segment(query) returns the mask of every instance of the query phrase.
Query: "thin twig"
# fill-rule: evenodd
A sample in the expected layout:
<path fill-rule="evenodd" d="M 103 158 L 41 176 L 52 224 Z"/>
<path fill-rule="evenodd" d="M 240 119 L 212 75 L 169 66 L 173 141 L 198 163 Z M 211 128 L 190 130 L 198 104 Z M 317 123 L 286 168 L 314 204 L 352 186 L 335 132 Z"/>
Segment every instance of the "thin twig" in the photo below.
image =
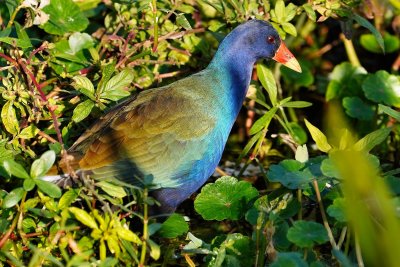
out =
<path fill-rule="evenodd" d="M 338 248 L 332 233 L 331 229 L 328 223 L 327 217 L 325 212 L 320 193 L 317 181 L 314 178 L 313 183 L 314 189 L 316 193 L 317 201 L 319 205 L 320 210 L 323 221 L 323 223 L 327 231 L 328 235 L 331 245 L 334 249 L 336 249 Z"/>

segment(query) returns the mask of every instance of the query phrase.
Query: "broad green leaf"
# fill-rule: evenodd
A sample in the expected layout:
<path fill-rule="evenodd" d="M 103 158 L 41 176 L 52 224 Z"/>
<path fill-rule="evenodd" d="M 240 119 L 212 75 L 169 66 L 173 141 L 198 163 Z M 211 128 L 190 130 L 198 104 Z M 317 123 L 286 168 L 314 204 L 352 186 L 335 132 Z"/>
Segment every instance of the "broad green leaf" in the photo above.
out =
<path fill-rule="evenodd" d="M 134 78 L 134 74 L 132 70 L 127 68 L 123 70 L 119 73 L 113 77 L 107 82 L 105 84 L 101 94 L 100 95 L 101 98 L 105 99 L 114 100 L 114 101 L 130 95 L 130 93 L 124 89 L 130 85 Z"/>
<path fill-rule="evenodd" d="M 192 28 L 189 22 L 186 18 L 184 14 L 185 13 L 181 13 L 176 16 L 176 22 L 185 29 L 187 30 L 192 29 Z"/>
<path fill-rule="evenodd" d="M 306 169 L 304 164 L 296 160 L 284 160 L 278 164 L 271 165 L 267 173 L 267 176 L 270 182 L 279 182 L 284 186 L 290 189 L 295 189 L 304 188 L 308 187 L 308 184 L 316 177 L 307 167 Z"/>
<path fill-rule="evenodd" d="M 273 107 L 268 111 L 254 123 L 250 129 L 249 134 L 252 135 L 256 134 L 269 125 L 276 112 L 278 109 L 278 107 L 274 106 L 276 107 Z"/>
<path fill-rule="evenodd" d="M 288 127 L 290 127 L 290 128 L 293 133 L 293 138 L 297 144 L 301 145 L 306 143 L 308 139 L 308 137 L 307 133 L 303 127 L 298 124 L 300 123 L 294 122 L 289 122 Z"/>
<path fill-rule="evenodd" d="M 19 187 L 14 189 L 9 193 L 7 194 L 3 200 L 3 205 L 2 203 L 3 208 L 10 208 L 16 205 L 22 198 L 25 192 L 25 190 L 21 187 Z"/>
<path fill-rule="evenodd" d="M 321 164 L 321 172 L 322 172 L 324 176 L 329 177 L 336 178 L 340 178 L 340 176 L 337 167 L 335 166 L 330 158 L 326 158 L 328 159 L 323 160 Z"/>
<path fill-rule="evenodd" d="M 34 189 L 35 185 L 36 185 L 34 179 L 30 178 L 26 179 L 24 179 L 23 186 L 24 190 L 28 192 Z"/>
<path fill-rule="evenodd" d="M 352 65 L 348 62 L 344 62 L 336 66 L 333 71 L 329 76 L 330 81 L 326 93 L 326 100 L 329 101 L 333 99 L 340 98 L 345 95 L 346 96 L 351 94 L 352 95 L 359 93 L 360 89 L 360 84 L 359 79 L 367 74 L 367 72 L 364 68 L 360 67 L 356 67 Z"/>
<path fill-rule="evenodd" d="M 332 148 L 330 144 L 328 142 L 326 137 L 320 130 L 305 119 L 305 123 L 311 135 L 313 140 L 315 141 L 318 148 L 320 150 L 323 152 L 327 152 Z"/>
<path fill-rule="evenodd" d="M 384 41 L 380 32 L 367 20 L 359 15 L 355 13 L 353 13 L 352 18 L 358 23 L 362 26 L 368 29 L 375 37 L 379 45 L 383 52 L 384 54 L 385 52 Z"/>
<path fill-rule="evenodd" d="M 300 220 L 294 222 L 292 227 L 288 231 L 287 236 L 289 240 L 296 245 L 303 248 L 311 248 L 317 244 L 324 244 L 329 240 L 328 235 L 326 230 L 322 224 L 311 221 L 304 221 Z"/>
<path fill-rule="evenodd" d="M 14 46 L 14 45 L 20 48 L 24 49 L 32 47 L 30 40 L 16 38 L 10 37 L 0 37 L 0 43 L 6 43 L 10 45 Z"/>
<path fill-rule="evenodd" d="M 128 241 L 133 242 L 137 244 L 142 244 L 142 242 L 140 238 L 134 233 L 130 230 L 123 227 L 119 227 L 117 230 L 117 233 L 120 239 L 123 239 Z"/>
<path fill-rule="evenodd" d="M 288 22 L 286 22 L 281 24 L 284 31 L 288 33 L 293 36 L 297 36 L 297 32 L 296 27 L 292 24 Z"/>
<path fill-rule="evenodd" d="M 77 189 L 70 189 L 62 195 L 58 203 L 58 209 L 62 210 L 67 208 L 71 206 L 71 204 L 75 202 L 79 195 L 79 190 Z"/>
<path fill-rule="evenodd" d="M 258 196 L 258 192 L 250 183 L 243 181 L 238 181 L 235 177 L 223 176 L 214 183 L 208 184 L 203 187 L 200 194 L 197 197 L 194 203 L 196 211 L 206 220 L 222 220 L 226 219 L 237 220 L 243 216 L 250 204 L 251 200 Z"/>
<path fill-rule="evenodd" d="M 372 120 L 372 119 L 375 113 L 372 105 L 370 105 L 366 103 L 358 97 L 344 97 L 342 100 L 342 104 L 345 109 L 346 114 L 353 118 L 355 118 L 361 120 L 367 120 L 365 121 Z"/>
<path fill-rule="evenodd" d="M 38 179 L 36 179 L 34 180 L 40 191 L 53 198 L 57 198 L 61 197 L 62 193 L 60 188 L 56 185 L 50 182 Z"/>
<path fill-rule="evenodd" d="M 73 87 L 78 90 L 82 91 L 82 92 L 93 100 L 94 96 L 94 92 L 95 92 L 93 84 L 87 77 L 83 76 L 75 76 L 72 78 L 74 81 L 72 84 Z"/>
<path fill-rule="evenodd" d="M 113 197 L 122 198 L 126 196 L 127 195 L 126 192 L 122 186 L 116 185 L 106 181 L 101 181 L 96 183 L 96 186 L 100 187 L 103 190 L 109 195 Z"/>
<path fill-rule="evenodd" d="M 32 164 L 30 172 L 30 176 L 35 179 L 44 176 L 50 169 L 53 165 L 55 161 L 56 157 L 55 152 L 51 150 L 49 150 L 42 154 L 40 158 L 35 160 Z"/>
<path fill-rule="evenodd" d="M 2 139 L 4 140 L 0 140 L 0 168 L 2 166 L 1 162 L 5 161 L 6 160 L 12 159 L 14 155 L 14 151 L 7 148 L 6 146 L 8 142 L 7 141 L 7 140 Z"/>
<path fill-rule="evenodd" d="M 179 236 L 183 235 L 187 233 L 189 229 L 189 226 L 182 215 L 174 213 L 164 222 L 163 223 L 159 231 L 158 232 L 161 237 L 168 238 L 175 238 Z"/>
<path fill-rule="evenodd" d="M 97 223 L 96 222 L 94 218 L 88 213 L 84 210 L 80 209 L 76 207 L 71 207 L 67 210 L 73 214 L 78 221 L 92 229 L 98 229 Z"/>
<path fill-rule="evenodd" d="M 12 134 L 15 135 L 19 132 L 19 128 L 18 117 L 17 119 L 15 108 L 14 109 L 13 101 L 7 101 L 2 108 L 1 113 L 1 120 L 7 131 Z"/>
<path fill-rule="evenodd" d="M 83 120 L 88 116 L 89 116 L 95 104 L 91 99 L 88 99 L 84 101 L 77 105 L 73 112 L 72 119 L 73 121 L 77 123 Z"/>
<path fill-rule="evenodd" d="M 93 41 L 92 37 L 89 34 L 85 33 L 75 32 L 70 36 L 68 40 L 71 52 L 71 54 L 74 54 L 83 49 L 87 49 L 93 46 Z"/>
<path fill-rule="evenodd" d="M 330 205 L 327 209 L 327 213 L 330 214 L 328 215 L 334 218 L 339 222 L 347 222 L 346 214 L 346 202 L 344 198 L 336 198 L 333 203 L 334 204 Z"/>
<path fill-rule="evenodd" d="M 39 27 L 43 28 L 48 34 L 62 35 L 69 32 L 79 32 L 83 30 L 88 26 L 89 22 L 88 20 L 76 4 L 71 0 L 51 0 L 49 5 L 45 6 L 42 10 L 50 16 L 49 21 Z"/>
<path fill-rule="evenodd" d="M 40 130 L 33 124 L 32 124 L 27 127 L 23 129 L 22 130 L 18 135 L 17 137 L 19 138 L 26 139 L 30 139 L 34 137 L 38 134 Z"/>
<path fill-rule="evenodd" d="M 2 163 L 3 167 L 7 172 L 7 173 L 19 178 L 26 179 L 30 178 L 29 174 L 26 171 L 23 166 L 11 159 L 9 160 L 7 160 Z"/>
<path fill-rule="evenodd" d="M 24 218 L 22 222 L 22 227 L 25 233 L 34 232 L 35 232 L 37 226 L 35 222 L 32 218 L 28 217 L 29 218 Z"/>
<path fill-rule="evenodd" d="M 213 241 L 214 252 L 215 248 L 219 247 L 219 255 L 222 251 L 223 256 L 217 255 L 213 266 L 251 266 L 254 264 L 255 250 L 255 246 L 254 242 L 250 238 L 239 233 L 233 233 L 227 235 L 225 241 L 221 236 L 217 236 Z M 222 263 L 222 265 L 217 265 L 218 261 Z M 221 243 L 219 242 L 224 241 Z"/>
<path fill-rule="evenodd" d="M 300 253 L 296 252 L 279 252 L 275 261 L 271 264 L 270 263 L 270 267 L 308 267 L 308 265 L 303 258 L 303 257 Z"/>
<path fill-rule="evenodd" d="M 391 131 L 391 128 L 383 128 L 376 130 L 368 134 L 354 144 L 354 149 L 357 151 L 363 151 L 368 152 L 374 148 L 376 146 L 381 143 L 387 138 Z"/>
<path fill-rule="evenodd" d="M 307 3 L 305 4 L 302 5 L 302 6 L 306 13 L 309 19 L 313 21 L 314 22 L 316 22 L 316 14 L 311 5 L 312 4 Z"/>
<path fill-rule="evenodd" d="M 274 9 L 277 20 L 277 22 L 283 22 L 286 15 L 285 5 L 283 0 L 278 0 L 275 5 L 275 9 Z"/>
<path fill-rule="evenodd" d="M 383 112 L 397 120 L 399 123 L 400 121 L 400 112 L 393 109 L 387 106 L 379 104 L 378 106 L 379 110 L 379 111 Z"/>
<path fill-rule="evenodd" d="M 270 69 L 269 69 L 264 65 L 260 63 L 258 63 L 256 68 L 257 72 L 257 75 L 263 87 L 267 92 L 269 96 L 271 102 L 273 106 L 275 106 L 277 102 L 277 88 L 276 84 L 275 79 Z"/>
<path fill-rule="evenodd" d="M 364 80 L 362 84 L 362 88 L 367 98 L 372 101 L 390 106 L 400 107 L 400 82 L 399 78 L 394 75 L 392 75 L 382 69 L 374 74 L 368 75 L 368 77 Z"/>
<path fill-rule="evenodd" d="M 360 42 L 363 47 L 368 51 L 381 54 L 383 52 L 380 47 L 374 35 L 370 34 L 362 34 L 360 38 Z M 384 44 L 386 53 L 392 53 L 398 51 L 400 47 L 400 39 L 396 36 L 390 34 L 386 32 L 383 37 L 384 41 Z"/>

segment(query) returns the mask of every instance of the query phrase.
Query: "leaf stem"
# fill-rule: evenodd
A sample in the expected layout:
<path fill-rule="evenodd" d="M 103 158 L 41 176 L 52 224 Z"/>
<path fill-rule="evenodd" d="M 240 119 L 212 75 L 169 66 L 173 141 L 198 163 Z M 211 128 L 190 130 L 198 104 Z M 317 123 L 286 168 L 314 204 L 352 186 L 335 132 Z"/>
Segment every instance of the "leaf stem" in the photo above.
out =
<path fill-rule="evenodd" d="M 361 64 L 359 60 L 352 42 L 352 40 L 348 40 L 344 35 L 345 34 L 340 34 L 340 38 L 341 38 L 344 44 L 346 51 L 348 57 L 351 64 L 356 67 L 361 67 Z"/>
<path fill-rule="evenodd" d="M 156 0 L 152 0 L 151 8 L 152 8 L 154 23 L 154 41 L 152 50 L 154 53 L 157 49 L 158 43 L 158 19 L 159 19 L 157 15 L 157 9 Z"/>
<path fill-rule="evenodd" d="M 336 249 L 338 248 L 333 236 L 333 234 L 329 225 L 322 201 L 321 196 L 318 185 L 318 183 L 315 178 L 313 181 L 313 183 L 314 189 L 316 193 L 317 200 L 320 210 L 323 221 L 323 223 L 327 231 L 328 235 L 331 245 L 334 249 Z"/>
<path fill-rule="evenodd" d="M 143 215 L 143 230 L 142 245 L 141 256 L 139 265 L 140 267 L 144 266 L 146 257 L 147 244 L 148 236 L 148 203 L 147 205 L 148 189 L 146 188 L 144 188 L 143 195 L 144 208 Z"/>

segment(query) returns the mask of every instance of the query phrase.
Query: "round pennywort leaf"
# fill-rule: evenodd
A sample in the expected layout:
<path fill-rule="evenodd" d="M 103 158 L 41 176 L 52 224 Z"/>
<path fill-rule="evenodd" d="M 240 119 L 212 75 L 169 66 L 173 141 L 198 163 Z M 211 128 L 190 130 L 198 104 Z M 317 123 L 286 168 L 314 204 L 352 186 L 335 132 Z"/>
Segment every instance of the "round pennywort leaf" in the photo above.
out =
<path fill-rule="evenodd" d="M 294 222 L 292 227 L 288 230 L 287 237 L 290 241 L 300 247 L 305 248 L 310 248 L 317 244 L 323 244 L 329 240 L 326 229 L 321 224 L 311 221 L 305 221 L 301 220 Z"/>
<path fill-rule="evenodd" d="M 368 99 L 377 103 L 385 104 L 391 106 L 400 107 L 400 82 L 399 78 L 394 75 L 390 74 L 382 69 L 374 74 L 370 75 L 366 78 L 362 84 L 362 88 L 365 94 Z"/>
<path fill-rule="evenodd" d="M 258 192 L 250 183 L 243 181 L 238 181 L 235 177 L 225 176 L 220 178 L 214 183 L 204 186 L 194 203 L 195 208 L 198 213 L 201 214 L 204 219 L 209 220 L 218 220 L 231 219 L 236 220 L 242 217 L 246 211 L 250 201 L 258 196 Z"/>

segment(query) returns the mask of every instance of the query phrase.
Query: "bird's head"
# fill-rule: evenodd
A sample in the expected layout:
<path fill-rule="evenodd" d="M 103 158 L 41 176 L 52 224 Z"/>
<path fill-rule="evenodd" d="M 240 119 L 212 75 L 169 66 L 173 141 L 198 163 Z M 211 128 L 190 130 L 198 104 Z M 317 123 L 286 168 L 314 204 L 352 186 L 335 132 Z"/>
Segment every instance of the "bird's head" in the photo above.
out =
<path fill-rule="evenodd" d="M 258 20 L 251 20 L 238 26 L 224 39 L 223 44 L 225 53 L 230 53 L 235 57 L 243 59 L 248 59 L 253 62 L 263 58 L 272 59 L 297 72 L 301 72 L 301 68 L 297 60 L 289 50 L 281 39 L 278 33 L 269 22 Z"/>

